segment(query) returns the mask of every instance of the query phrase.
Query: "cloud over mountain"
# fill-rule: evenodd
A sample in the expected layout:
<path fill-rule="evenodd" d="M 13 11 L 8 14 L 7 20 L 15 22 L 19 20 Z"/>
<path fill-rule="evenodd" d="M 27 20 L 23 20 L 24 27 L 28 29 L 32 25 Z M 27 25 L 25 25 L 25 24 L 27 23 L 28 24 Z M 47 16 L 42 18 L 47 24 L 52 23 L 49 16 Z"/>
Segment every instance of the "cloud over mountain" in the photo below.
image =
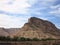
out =
<path fill-rule="evenodd" d="M 10 24 L 6 25 L 8 24 L 4 25 L 6 24 L 5 23 L 1 23 L 0 24 L 2 25 L 3 24 L 4 28 L 6 26 L 8 27 L 8 26 L 11 27 L 12 27 L 12 24 L 13 26 L 14 24 L 13 28 L 14 27 L 20 27 L 18 26 L 22 24 L 21 23 L 23 24 L 28 21 L 24 19 L 26 19 L 30 17 L 34 17 L 32 16 L 37 17 L 47 20 L 48 20 L 52 22 L 59 28 L 60 28 L 60 1 L 58 0 L 0 0 L 0 15 L 3 16 L 2 19 L 1 19 L 0 18 L 0 23 L 1 22 L 1 20 L 2 20 L 5 22 L 6 22 L 6 20 L 4 20 L 4 19 L 3 17 L 6 16 L 8 17 L 6 19 L 8 19 L 9 18 L 9 20 L 12 20 L 10 21 L 7 20 L 7 22 L 7 23 L 12 22 L 14 23 L 10 23 L 11 25 L 8 25 Z M 20 21 L 23 20 L 20 18 L 23 18 L 24 21 Z M 10 17 L 13 17 L 13 19 L 11 18 Z M 15 26 L 16 23 L 17 26 Z M 15 21 L 15 19 L 16 19 L 16 20 Z M 55 21 L 54 22 L 54 20 L 55 20 Z M 19 22 L 20 22 L 20 23 L 19 23 Z"/>

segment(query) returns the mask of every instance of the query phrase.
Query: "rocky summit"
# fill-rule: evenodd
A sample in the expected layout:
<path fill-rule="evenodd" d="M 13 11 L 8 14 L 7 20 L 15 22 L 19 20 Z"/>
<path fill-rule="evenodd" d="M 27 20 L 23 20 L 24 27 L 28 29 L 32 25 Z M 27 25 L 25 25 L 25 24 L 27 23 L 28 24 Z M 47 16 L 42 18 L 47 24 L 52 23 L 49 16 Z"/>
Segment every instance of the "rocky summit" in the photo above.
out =
<path fill-rule="evenodd" d="M 17 36 L 17 37 L 25 37 L 25 38 L 38 38 L 38 39 L 41 39 L 44 38 L 45 40 L 46 38 L 54 38 L 54 39 L 60 39 L 60 29 L 56 28 L 56 26 L 52 23 L 46 20 L 38 19 L 40 18 L 32 17 L 28 20 L 28 22 L 24 24 L 24 26 L 22 28 L 16 29 L 16 28 L 13 28 L 13 29 L 0 29 L 0 32 L 2 31 L 2 32 L 5 32 L 4 34 L 0 33 L 0 36 L 1 34 L 4 36 L 5 33 L 8 36 L 8 35 L 14 37 L 14 36 Z M 3 31 L 3 30 L 5 30 Z M 12 35 L 13 34 L 13 35 Z"/>
<path fill-rule="evenodd" d="M 28 38 L 40 38 L 38 39 L 45 38 L 52 38 L 56 39 L 60 38 L 60 30 L 56 28 L 56 26 L 52 23 L 48 21 L 40 19 L 35 17 L 31 17 L 28 21 L 28 22 L 24 24 L 24 25 L 19 31 L 16 35 L 17 36 Z"/>

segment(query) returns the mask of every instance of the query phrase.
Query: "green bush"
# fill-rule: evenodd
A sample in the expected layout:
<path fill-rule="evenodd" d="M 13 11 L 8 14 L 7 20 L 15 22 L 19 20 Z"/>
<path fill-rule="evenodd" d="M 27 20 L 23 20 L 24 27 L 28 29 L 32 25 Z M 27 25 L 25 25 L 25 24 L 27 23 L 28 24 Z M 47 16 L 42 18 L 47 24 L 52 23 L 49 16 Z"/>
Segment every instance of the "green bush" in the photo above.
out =
<path fill-rule="evenodd" d="M 26 41 L 32 41 L 32 39 L 28 38 L 26 38 Z"/>
<path fill-rule="evenodd" d="M 34 38 L 31 40 L 35 41 L 39 41 L 39 39 L 38 38 Z"/>
<path fill-rule="evenodd" d="M 20 36 L 19 41 L 25 41 L 27 40 L 23 37 L 21 37 Z"/>
<path fill-rule="evenodd" d="M 41 39 L 41 41 L 52 40 L 56 40 L 52 38 L 47 38 L 45 39 Z"/>
<path fill-rule="evenodd" d="M 12 37 L 12 41 L 18 41 L 18 37 L 14 37 L 13 39 Z"/>
<path fill-rule="evenodd" d="M 10 38 L 9 36 L 5 37 L 4 36 L 0 36 L 0 41 L 40 41 L 40 39 L 36 38 L 30 39 L 30 38 L 18 37 Z M 52 40 L 56 40 L 52 38 L 48 38 L 46 39 L 41 39 L 41 41 Z"/>

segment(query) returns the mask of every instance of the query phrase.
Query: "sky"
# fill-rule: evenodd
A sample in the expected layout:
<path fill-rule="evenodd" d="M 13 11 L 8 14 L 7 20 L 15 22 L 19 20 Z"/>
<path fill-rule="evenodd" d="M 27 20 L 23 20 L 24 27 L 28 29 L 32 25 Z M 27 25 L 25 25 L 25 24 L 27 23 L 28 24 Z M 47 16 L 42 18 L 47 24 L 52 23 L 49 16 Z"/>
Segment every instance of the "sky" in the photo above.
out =
<path fill-rule="evenodd" d="M 36 17 L 40 18 L 44 20 L 47 20 L 51 22 L 56 25 L 57 28 L 60 28 L 60 0 L 0 0 L 0 27 L 9 28 L 21 28 L 27 21 L 28 23 L 28 19 L 31 17 Z"/>

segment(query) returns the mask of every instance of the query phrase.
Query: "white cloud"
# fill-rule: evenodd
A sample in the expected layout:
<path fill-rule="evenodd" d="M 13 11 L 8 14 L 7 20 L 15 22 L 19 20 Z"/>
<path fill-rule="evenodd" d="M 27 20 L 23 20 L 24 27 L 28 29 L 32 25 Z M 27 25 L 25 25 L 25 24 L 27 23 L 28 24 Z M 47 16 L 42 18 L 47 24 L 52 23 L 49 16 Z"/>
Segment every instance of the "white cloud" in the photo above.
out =
<path fill-rule="evenodd" d="M 27 3 L 27 0 L 0 0 L 0 10 L 11 13 L 23 13 L 21 14 L 26 13 L 27 13 L 27 9 L 25 9 L 31 6 Z"/>
<path fill-rule="evenodd" d="M 55 5 L 57 6 L 50 6 L 51 9 L 56 9 L 60 7 L 60 5 Z"/>
<path fill-rule="evenodd" d="M 35 4 L 38 0 L 28 0 L 28 3 L 31 5 Z"/>
<path fill-rule="evenodd" d="M 53 4 L 56 0 L 28 0 L 28 1 L 30 5 L 39 4 L 43 6 L 49 6 Z"/>
<path fill-rule="evenodd" d="M 11 28 L 19 28 L 23 26 L 25 22 L 26 24 L 27 21 L 28 16 L 27 18 L 18 17 L 5 15 L 6 14 L 0 14 L 0 27 Z"/>
<path fill-rule="evenodd" d="M 38 3 L 39 1 L 41 5 L 45 6 L 49 6 L 53 4 L 56 0 L 38 0 Z"/>
<path fill-rule="evenodd" d="M 10 16 L 5 14 L 0 14 L 0 27 L 5 27 L 5 28 L 16 28 L 19 27 L 19 28 L 23 26 L 25 22 L 27 22 L 27 20 L 29 17 L 34 16 L 32 14 L 41 15 L 42 13 L 40 11 L 44 12 L 42 10 L 47 9 L 48 10 L 47 8 L 49 8 L 50 7 L 51 9 L 54 9 L 53 11 L 49 12 L 50 14 L 60 14 L 60 8 L 58 8 L 59 6 L 51 6 L 53 4 L 53 2 L 55 2 L 55 0 L 0 0 L 0 11 L 6 12 L 9 13 L 11 15 L 13 13 L 13 14 L 16 14 L 17 13 L 17 14 L 24 14 L 26 16 L 28 15 L 28 17 L 25 17 L 22 15 L 22 17 Z M 44 18 L 44 17 L 40 17 L 42 19 L 48 20 L 47 18 Z M 28 11 L 28 7 L 30 7 Z M 43 16 L 44 16 L 44 13 L 43 13 Z M 37 4 L 37 6 L 35 4 Z M 36 6 L 34 7 L 34 6 Z M 28 2 L 27 2 L 28 1 Z M 50 6 L 51 6 L 51 7 Z M 57 8 L 58 8 L 58 9 Z M 27 14 L 28 13 L 28 14 Z M 23 17 L 23 18 L 22 18 Z"/>
<path fill-rule="evenodd" d="M 29 15 L 27 16 L 28 10 L 27 9 L 28 9 L 28 7 L 30 7 L 31 5 L 27 2 L 28 0 L 0 0 L 0 11 L 6 12 L 5 13 L 0 13 L 0 27 L 5 27 L 5 28 L 19 28 L 22 27 L 24 25 L 24 23 L 26 23 L 29 17 L 32 17 Z M 10 14 L 23 14 L 26 15 L 26 17 L 25 17 L 22 15 L 22 17 L 19 15 L 17 18 L 16 16 Z M 8 15 L 6 14 L 5 13 L 8 13 Z M 23 18 L 22 18 L 23 17 Z"/>
<path fill-rule="evenodd" d="M 60 5 L 56 5 L 58 6 L 52 6 L 51 8 L 52 10 L 48 13 L 58 16 L 60 16 Z"/>

